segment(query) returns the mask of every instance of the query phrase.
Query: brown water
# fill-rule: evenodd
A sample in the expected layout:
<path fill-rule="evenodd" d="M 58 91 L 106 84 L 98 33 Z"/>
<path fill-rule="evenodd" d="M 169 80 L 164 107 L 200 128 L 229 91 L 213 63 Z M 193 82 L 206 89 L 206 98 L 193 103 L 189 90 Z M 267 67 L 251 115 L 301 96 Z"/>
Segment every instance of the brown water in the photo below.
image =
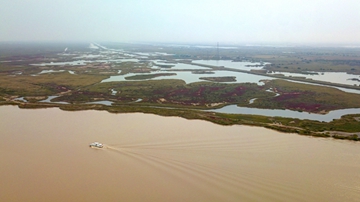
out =
<path fill-rule="evenodd" d="M 0 110 L 0 201 L 163 201 L 333 201 L 358 201 L 360 197 L 360 143 L 348 141 L 306 137 L 293 134 L 284 134 L 262 128 L 243 126 L 221 126 L 203 121 L 186 120 L 181 118 L 139 114 L 112 114 L 105 112 L 93 111 L 67 112 L 56 109 L 25 110 L 10 106 L 2 106 Z M 96 140 L 107 145 L 105 149 L 90 149 L 88 144 Z"/>

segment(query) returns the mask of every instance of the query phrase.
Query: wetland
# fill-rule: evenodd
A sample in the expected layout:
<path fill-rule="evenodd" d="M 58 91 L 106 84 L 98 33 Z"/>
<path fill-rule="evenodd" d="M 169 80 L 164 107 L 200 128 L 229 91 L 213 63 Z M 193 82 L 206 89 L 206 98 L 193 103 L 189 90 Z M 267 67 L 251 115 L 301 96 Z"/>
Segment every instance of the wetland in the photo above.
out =
<path fill-rule="evenodd" d="M 95 109 L 118 113 L 127 112 L 135 112 L 152 113 L 167 116 L 178 116 L 190 119 L 201 119 L 224 125 L 239 124 L 254 125 L 272 128 L 276 130 L 305 134 L 338 137 L 332 131 L 340 131 L 342 135 L 346 133 L 354 141 L 353 133 L 359 132 L 356 119 L 349 119 L 345 116 L 359 117 L 360 89 L 358 82 L 359 72 L 356 60 L 360 55 L 359 49 L 317 49 L 316 55 L 313 49 L 296 47 L 288 47 L 273 49 L 266 47 L 237 47 L 222 49 L 219 56 L 216 49 L 200 46 L 192 47 L 154 46 L 130 44 L 106 43 L 102 44 L 92 43 L 90 44 L 67 44 L 52 46 L 40 44 L 27 45 L 17 51 L 9 45 L 2 46 L 0 61 L 0 105 L 17 105 L 22 108 L 56 107 L 70 111 Z M 35 55 L 31 50 L 35 48 L 39 51 Z M 330 68 L 323 68 L 326 63 Z"/>

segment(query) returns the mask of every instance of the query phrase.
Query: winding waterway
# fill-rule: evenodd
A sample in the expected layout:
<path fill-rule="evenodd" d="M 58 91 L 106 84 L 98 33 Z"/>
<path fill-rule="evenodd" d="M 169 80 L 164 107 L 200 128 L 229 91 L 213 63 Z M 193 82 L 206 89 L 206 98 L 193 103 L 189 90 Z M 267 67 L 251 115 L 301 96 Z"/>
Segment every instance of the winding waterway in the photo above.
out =
<path fill-rule="evenodd" d="M 311 137 L 281 133 L 263 128 L 244 126 L 222 126 L 199 120 L 187 120 L 175 117 L 163 117 L 138 113 L 130 114 L 112 114 L 102 111 L 65 112 L 55 108 L 43 109 L 20 109 L 14 106 L 1 106 L 0 111 L 0 164 L 0 201 L 128 201 L 165 201 L 292 201 L 357 201 L 360 197 L 360 142 L 355 142 Z M 97 141 L 105 144 L 105 149 L 90 149 L 88 144 Z"/>
<path fill-rule="evenodd" d="M 321 121 L 328 122 L 332 121 L 334 119 L 340 119 L 341 117 L 342 116 L 350 114 L 360 114 L 360 108 L 352 108 L 336 110 L 330 111 L 329 113 L 325 114 L 320 114 L 305 112 L 296 111 L 285 109 L 287 110 L 275 109 L 263 109 L 257 108 L 239 107 L 236 105 L 228 105 L 218 109 L 205 110 L 205 111 L 209 111 L 221 113 L 234 114 L 242 114 L 255 115 L 270 116 L 274 117 L 275 116 L 289 118 L 299 119 L 304 120 L 304 119 Z"/>

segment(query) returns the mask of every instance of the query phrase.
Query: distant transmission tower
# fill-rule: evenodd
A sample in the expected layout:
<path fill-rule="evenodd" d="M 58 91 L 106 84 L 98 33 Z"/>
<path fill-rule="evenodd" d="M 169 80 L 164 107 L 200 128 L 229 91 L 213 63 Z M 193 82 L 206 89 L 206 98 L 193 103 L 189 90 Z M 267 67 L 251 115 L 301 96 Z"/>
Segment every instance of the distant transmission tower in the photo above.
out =
<path fill-rule="evenodd" d="M 219 43 L 217 41 L 217 60 L 220 60 L 219 51 Z"/>

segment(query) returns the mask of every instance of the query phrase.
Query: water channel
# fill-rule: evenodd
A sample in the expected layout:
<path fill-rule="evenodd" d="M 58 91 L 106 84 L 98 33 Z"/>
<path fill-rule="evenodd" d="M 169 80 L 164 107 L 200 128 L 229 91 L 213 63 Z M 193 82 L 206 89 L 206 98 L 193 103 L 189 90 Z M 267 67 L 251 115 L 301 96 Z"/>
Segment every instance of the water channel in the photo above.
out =
<path fill-rule="evenodd" d="M 219 113 L 238 114 L 259 115 L 273 117 L 277 117 L 275 116 L 281 117 L 299 119 L 303 120 L 305 119 L 319 121 L 329 122 L 333 120 L 334 119 L 340 119 L 342 115 L 355 114 L 360 114 L 360 108 L 352 108 L 336 110 L 330 111 L 329 113 L 325 114 L 318 114 L 306 112 L 295 111 L 286 109 L 287 110 L 275 109 L 261 109 L 257 108 L 239 107 L 236 105 L 229 105 L 223 107 L 219 109 L 205 110 L 206 111 L 218 112 Z"/>

